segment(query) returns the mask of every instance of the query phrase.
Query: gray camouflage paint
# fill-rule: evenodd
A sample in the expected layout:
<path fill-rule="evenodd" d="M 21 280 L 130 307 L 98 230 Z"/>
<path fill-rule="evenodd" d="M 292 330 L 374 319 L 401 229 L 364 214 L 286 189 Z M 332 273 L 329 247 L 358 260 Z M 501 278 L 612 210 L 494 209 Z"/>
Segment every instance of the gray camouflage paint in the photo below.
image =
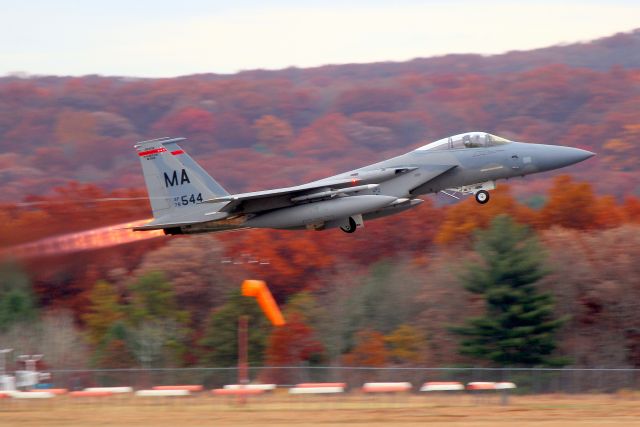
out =
<path fill-rule="evenodd" d="M 420 148 L 405 154 L 357 169 L 299 186 L 248 193 L 230 195 L 193 160 L 177 143 L 185 138 L 165 138 L 157 140 L 144 141 L 136 145 L 140 158 L 155 220 L 135 230 L 164 229 L 167 234 L 187 234 L 247 228 L 315 229 L 319 230 L 336 227 L 347 227 L 351 224 L 395 214 L 411 208 L 421 203 L 417 196 L 482 183 L 523 176 L 565 167 L 590 158 L 595 153 L 571 147 L 515 142 L 503 143 L 499 145 L 473 148 L 429 149 Z"/>

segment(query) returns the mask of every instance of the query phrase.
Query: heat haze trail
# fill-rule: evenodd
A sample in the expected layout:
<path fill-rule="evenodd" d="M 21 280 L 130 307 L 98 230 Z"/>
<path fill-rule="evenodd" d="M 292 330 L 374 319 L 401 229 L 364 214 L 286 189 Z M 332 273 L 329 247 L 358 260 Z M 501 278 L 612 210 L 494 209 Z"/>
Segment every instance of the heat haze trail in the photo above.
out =
<path fill-rule="evenodd" d="M 10 247 L 0 250 L 0 255 L 21 258 L 27 258 L 65 254 L 82 251 L 98 249 L 164 236 L 163 230 L 157 230 L 142 232 L 133 232 L 130 227 L 141 225 L 149 221 L 149 219 L 135 221 L 108 226 L 42 239 L 37 241 Z"/>

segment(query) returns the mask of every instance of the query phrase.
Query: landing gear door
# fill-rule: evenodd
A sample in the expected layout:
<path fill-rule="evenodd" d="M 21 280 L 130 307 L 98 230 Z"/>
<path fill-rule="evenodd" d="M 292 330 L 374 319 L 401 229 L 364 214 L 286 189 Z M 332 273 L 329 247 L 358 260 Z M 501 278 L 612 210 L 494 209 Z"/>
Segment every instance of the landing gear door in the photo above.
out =
<path fill-rule="evenodd" d="M 359 215 L 353 215 L 352 217 L 354 220 L 358 228 L 359 227 L 364 227 L 364 222 L 362 214 L 357 214 Z"/>

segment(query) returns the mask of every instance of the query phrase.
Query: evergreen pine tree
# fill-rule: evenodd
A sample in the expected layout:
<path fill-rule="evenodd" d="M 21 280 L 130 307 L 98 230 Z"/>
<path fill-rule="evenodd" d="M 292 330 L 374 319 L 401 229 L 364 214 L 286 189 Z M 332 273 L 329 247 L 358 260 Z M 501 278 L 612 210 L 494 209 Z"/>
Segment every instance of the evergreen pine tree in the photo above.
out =
<path fill-rule="evenodd" d="M 470 264 L 461 279 L 467 291 L 484 296 L 486 311 L 483 316 L 468 319 L 466 325 L 454 328 L 455 332 L 464 336 L 459 349 L 462 354 L 490 361 L 501 366 L 529 366 L 560 365 L 567 362 L 561 359 L 554 359 L 551 355 L 555 349 L 555 332 L 567 319 L 552 319 L 553 299 L 551 294 L 538 292 L 537 284 L 547 273 L 543 265 L 544 255 L 537 241 L 527 227 L 516 224 L 509 216 L 501 215 L 493 220 L 489 229 L 478 232 L 475 248 L 483 262 Z"/>
<path fill-rule="evenodd" d="M 0 332 L 4 332 L 9 329 L 11 325 L 23 322 L 34 322 L 38 317 L 38 312 L 30 281 L 28 277 L 19 266 L 7 262 L 0 264 Z"/>

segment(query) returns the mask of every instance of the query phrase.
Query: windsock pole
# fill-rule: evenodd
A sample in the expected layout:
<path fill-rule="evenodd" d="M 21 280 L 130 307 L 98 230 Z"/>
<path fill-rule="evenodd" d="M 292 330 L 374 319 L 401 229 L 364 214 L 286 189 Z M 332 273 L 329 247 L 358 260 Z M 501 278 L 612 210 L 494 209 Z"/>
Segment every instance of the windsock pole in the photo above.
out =
<path fill-rule="evenodd" d="M 246 315 L 239 316 L 238 331 L 238 384 L 245 385 L 249 383 L 248 374 L 248 316 Z"/>

